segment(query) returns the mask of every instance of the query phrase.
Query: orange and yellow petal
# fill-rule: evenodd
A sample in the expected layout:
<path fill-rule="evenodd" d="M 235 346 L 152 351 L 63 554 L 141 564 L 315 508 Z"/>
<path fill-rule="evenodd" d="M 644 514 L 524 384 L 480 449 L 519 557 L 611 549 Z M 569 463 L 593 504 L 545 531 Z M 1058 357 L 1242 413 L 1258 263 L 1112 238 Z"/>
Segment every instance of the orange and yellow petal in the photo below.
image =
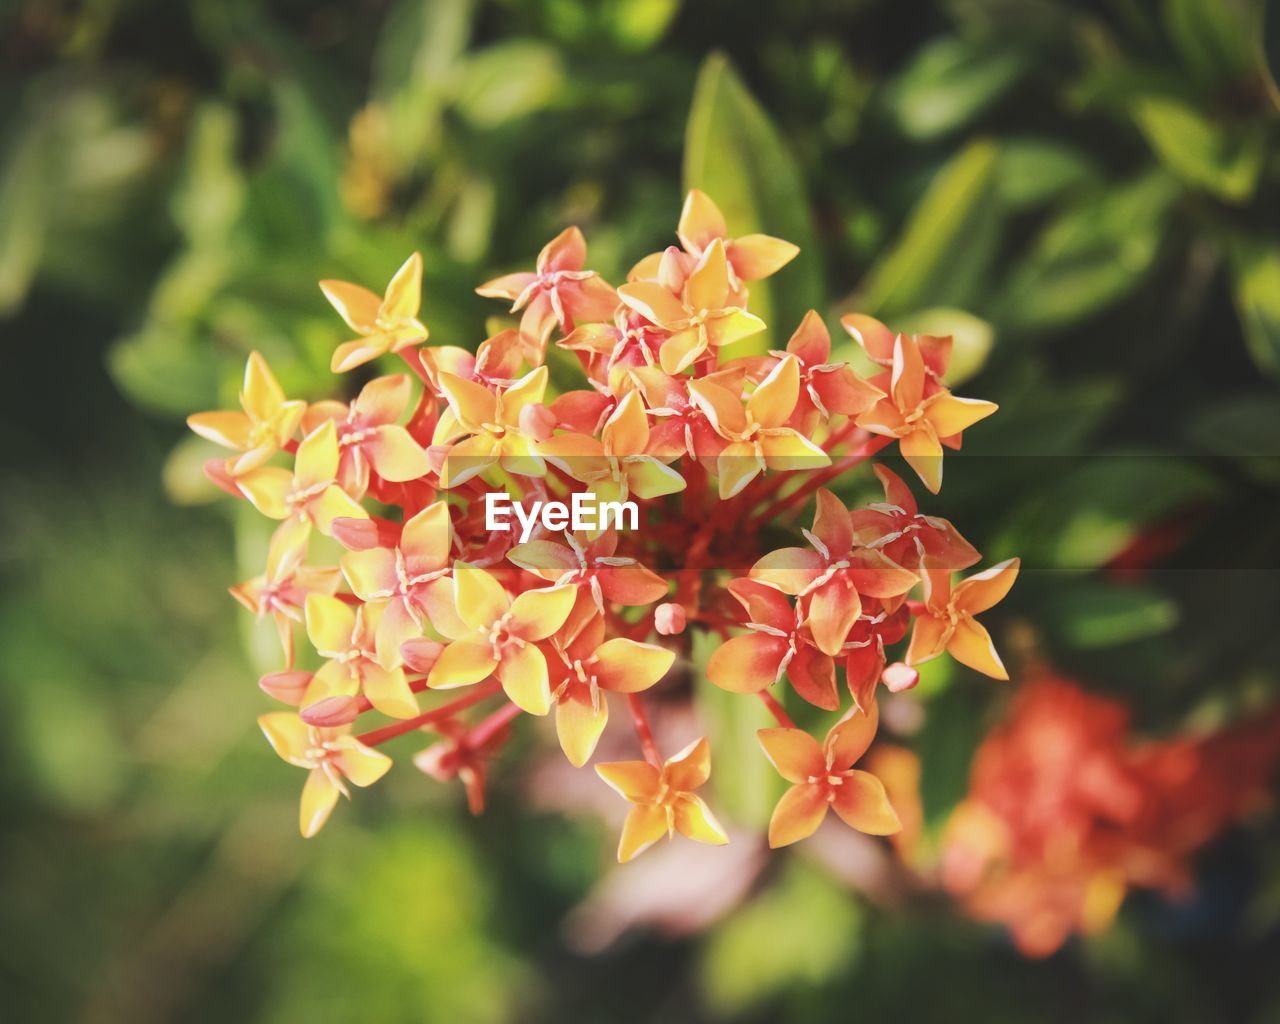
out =
<path fill-rule="evenodd" d="M 965 665 L 993 678 L 1004 680 L 1008 679 L 1008 674 L 1001 660 L 988 631 L 980 623 L 970 618 L 963 618 L 956 626 L 946 646 L 947 652 L 958 661 Z"/>
<path fill-rule="evenodd" d="M 770 847 L 775 849 L 795 843 L 812 835 L 824 819 L 828 808 L 828 803 L 824 789 L 819 785 L 800 783 L 793 786 L 785 792 L 774 809 L 768 828 L 768 839 Z"/>
<path fill-rule="evenodd" d="M 627 693 L 640 692 L 656 684 L 670 670 L 675 658 L 674 652 L 658 645 L 639 642 L 624 638 L 613 638 L 598 646 L 594 653 L 592 670 L 603 688 L 616 692 Z"/>
<path fill-rule="evenodd" d="M 682 795 L 673 802 L 674 827 L 679 833 L 692 840 L 709 845 L 724 845 L 729 841 L 726 833 L 705 802 L 699 797 L 691 795 Z"/>
<path fill-rule="evenodd" d="M 456 640 L 445 646 L 428 675 L 428 687 L 435 689 L 450 689 L 477 683 L 489 676 L 499 663 L 488 644 L 462 640 Z"/>
<path fill-rule="evenodd" d="M 626 863 L 643 852 L 668 833 L 668 822 L 665 808 L 659 805 L 641 804 L 632 807 L 624 823 L 617 854 L 620 863 Z"/>
<path fill-rule="evenodd" d="M 527 713 L 540 716 L 548 713 L 552 702 L 546 658 L 540 649 L 533 644 L 505 649 L 494 671 L 510 701 Z"/>
<path fill-rule="evenodd" d="M 555 717 L 557 734 L 561 747 L 567 758 L 574 767 L 581 767 L 587 763 L 594 751 L 608 720 L 607 700 L 601 695 L 599 700 L 593 704 L 589 692 L 583 690 L 572 692 L 557 702 Z"/>
<path fill-rule="evenodd" d="M 713 652 L 707 664 L 707 675 L 711 682 L 720 688 L 736 693 L 758 693 L 776 682 L 781 666 L 789 651 L 787 639 L 758 632 L 753 632 L 742 636 L 730 638 Z"/>
<path fill-rule="evenodd" d="M 455 565 L 453 574 L 456 611 L 460 619 L 473 629 L 486 628 L 506 613 L 512 606 L 511 600 L 499 581 L 485 570 L 465 562 L 459 562 Z"/>
<path fill-rule="evenodd" d="M 661 782 L 659 770 L 646 761 L 634 760 L 619 762 L 609 762 L 595 765 L 595 769 L 600 778 L 626 799 L 634 803 L 643 803 L 656 800 L 661 790 Z"/>
<path fill-rule="evenodd" d="M 867 772 L 854 770 L 847 773 L 841 780 L 841 784 L 832 788 L 832 807 L 842 820 L 857 831 L 872 835 L 891 835 L 901 830 L 901 821 L 890 803 L 883 784 L 877 777 Z"/>
<path fill-rule="evenodd" d="M 328 819 L 337 801 L 341 791 L 336 783 L 321 769 L 317 768 L 310 771 L 301 796 L 299 821 L 301 834 L 305 838 L 310 838 L 319 832 Z"/>

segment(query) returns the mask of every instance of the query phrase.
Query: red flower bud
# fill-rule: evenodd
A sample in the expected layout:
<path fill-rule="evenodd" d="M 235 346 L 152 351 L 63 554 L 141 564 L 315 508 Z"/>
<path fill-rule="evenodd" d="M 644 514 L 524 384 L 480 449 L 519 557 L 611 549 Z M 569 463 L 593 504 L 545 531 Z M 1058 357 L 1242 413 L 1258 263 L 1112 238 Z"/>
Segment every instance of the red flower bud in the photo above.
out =
<path fill-rule="evenodd" d="M 355 721 L 361 710 L 361 701 L 355 696 L 334 695 L 312 703 L 300 711 L 300 717 L 310 725 L 322 728 L 333 728 L 349 724 Z"/>
<path fill-rule="evenodd" d="M 299 706 L 312 678 L 313 673 L 304 671 L 278 671 L 263 675 L 259 681 L 260 688 L 267 694 L 283 703 L 293 706 Z"/>

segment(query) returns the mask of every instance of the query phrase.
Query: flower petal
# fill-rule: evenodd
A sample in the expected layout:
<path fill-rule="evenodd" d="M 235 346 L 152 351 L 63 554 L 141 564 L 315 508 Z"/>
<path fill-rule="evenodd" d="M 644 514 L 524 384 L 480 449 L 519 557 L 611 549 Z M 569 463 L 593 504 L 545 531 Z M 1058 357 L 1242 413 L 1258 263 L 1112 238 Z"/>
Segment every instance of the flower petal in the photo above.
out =
<path fill-rule="evenodd" d="M 813 834 L 826 816 L 828 803 L 824 789 L 817 785 L 802 783 L 793 786 L 785 792 L 775 808 L 769 824 L 768 835 L 770 847 L 775 849 L 792 844 Z"/>
<path fill-rule="evenodd" d="M 936 494 L 940 490 L 943 472 L 943 450 L 932 430 L 926 425 L 916 429 L 899 439 L 899 449 L 904 459 L 917 474 L 930 492 Z"/>
<path fill-rule="evenodd" d="M 250 432 L 253 424 L 244 413 L 236 411 L 214 411 L 191 415 L 186 419 L 190 429 L 200 436 L 216 444 L 239 451 L 244 451 L 250 447 Z"/>
<path fill-rule="evenodd" d="M 677 228 L 677 235 L 683 247 L 689 252 L 696 255 L 702 253 L 715 239 L 727 237 L 727 228 L 721 211 L 707 194 L 696 188 L 688 192 L 683 205 Z"/>
<path fill-rule="evenodd" d="M 656 684 L 668 672 L 675 660 L 674 652 L 657 645 L 637 642 L 626 638 L 614 638 L 600 645 L 594 652 L 593 670 L 603 688 L 620 693 L 640 692 Z"/>
<path fill-rule="evenodd" d="M 794 728 L 770 728 L 758 730 L 757 737 L 767 757 L 783 778 L 794 783 L 804 783 L 810 778 L 826 775 L 826 761 L 821 746 L 808 732 Z"/>
<path fill-rule="evenodd" d="M 351 648 L 356 622 L 356 610 L 349 605 L 335 597 L 319 594 L 309 594 L 305 604 L 305 614 L 307 634 L 313 646 L 322 654 L 335 654 L 345 652 Z"/>
<path fill-rule="evenodd" d="M 289 471 L 278 467 L 262 467 L 235 479 L 235 485 L 257 510 L 267 517 L 278 520 L 287 518 L 290 513 L 286 499 L 293 486 L 293 479 Z"/>
<path fill-rule="evenodd" d="M 639 392 L 631 391 L 625 396 L 605 422 L 601 435 L 605 453 L 617 456 L 639 455 L 644 453 L 649 437 L 648 421 Z"/>
<path fill-rule="evenodd" d="M 760 425 L 767 428 L 780 426 L 791 416 L 799 396 L 799 361 L 795 356 L 789 355 L 780 360 L 747 400 L 746 406 L 748 414 Z"/>
<path fill-rule="evenodd" d="M 616 566 L 607 565 L 596 568 L 596 577 L 600 584 L 603 596 L 608 600 L 627 605 L 642 605 L 651 603 L 665 597 L 669 591 L 667 582 L 645 567 L 636 563 Z"/>
<path fill-rule="evenodd" d="M 765 461 L 769 468 L 778 471 L 802 470 L 820 468 L 830 465 L 831 461 L 826 452 L 796 431 L 788 428 L 772 428 L 761 433 L 760 444 Z"/>
<path fill-rule="evenodd" d="M 339 753 L 334 759 L 342 775 L 358 787 L 367 787 L 380 780 L 392 766 L 392 759 L 386 755 L 363 744 L 353 736 L 343 736 L 333 742 Z"/>
<path fill-rule="evenodd" d="M 405 677 L 403 670 L 399 668 L 388 670 L 375 663 L 368 663 L 362 668 L 361 677 L 363 693 L 379 712 L 393 718 L 402 719 L 412 718 L 420 713 L 420 709 Z M 398 657 L 398 644 L 394 650 Z"/>
<path fill-rule="evenodd" d="M 980 623 L 972 619 L 961 619 L 947 643 L 947 650 L 957 661 L 995 679 L 1008 680 L 1008 674 L 988 632 Z"/>
<path fill-rule="evenodd" d="M 625 863 L 642 853 L 667 833 L 668 827 L 665 808 L 657 805 L 638 805 L 631 808 L 624 823 L 617 854 L 620 863 Z"/>
<path fill-rule="evenodd" d="M 405 261 L 393 276 L 386 289 L 380 310 L 381 317 L 394 322 L 412 319 L 417 316 L 421 301 L 422 259 L 418 252 L 414 252 Z"/>
<path fill-rule="evenodd" d="M 597 764 L 595 769 L 600 778 L 626 799 L 634 803 L 642 803 L 656 801 L 661 785 L 659 770 L 648 762 L 640 760 L 628 761 Z"/>
<path fill-rule="evenodd" d="M 737 693 L 758 693 L 776 682 L 781 667 L 790 647 L 786 639 L 752 631 L 745 635 L 731 638 L 714 651 L 708 661 L 706 671 L 711 682 L 722 689 Z"/>
<path fill-rule="evenodd" d="M 486 628 L 502 616 L 513 606 L 504 588 L 493 576 L 483 569 L 465 562 L 457 562 L 454 567 L 455 604 L 458 615 L 467 625 L 474 629 Z"/>
<path fill-rule="evenodd" d="M 418 574 L 438 571 L 448 566 L 451 550 L 451 520 L 448 505 L 443 501 L 437 501 L 426 507 L 404 524 L 399 546 L 404 555 L 410 574 Z"/>
<path fill-rule="evenodd" d="M 684 792 L 692 791 L 705 783 L 710 775 L 710 745 L 705 737 L 700 737 L 690 743 L 683 749 L 667 759 L 661 773 L 662 780 L 673 790 Z"/>
<path fill-rule="evenodd" d="M 960 433 L 977 422 L 995 413 L 999 407 L 993 402 L 957 397 L 945 391 L 936 394 L 925 403 L 924 410 L 925 417 L 930 421 L 939 437 L 949 437 Z"/>
<path fill-rule="evenodd" d="M 428 674 L 427 685 L 433 689 L 450 689 L 473 684 L 484 679 L 492 673 L 498 664 L 498 660 L 494 655 L 489 645 L 467 640 L 456 640 L 446 645 Z"/>
<path fill-rule="evenodd" d="M 745 281 L 757 280 L 771 276 L 788 263 L 800 252 L 799 247 L 787 241 L 764 234 L 749 234 L 733 240 L 727 251 L 729 260 L 738 276 Z"/>
<path fill-rule="evenodd" d="M 813 591 L 810 597 L 809 612 L 807 621 L 817 647 L 825 654 L 833 656 L 839 653 L 840 649 L 861 612 L 862 605 L 858 592 L 850 582 L 846 573 L 838 573 Z"/>
<path fill-rule="evenodd" d="M 275 752 L 284 760 L 291 764 L 304 767 L 308 764 L 305 756 L 311 745 L 310 737 L 311 729 L 295 712 L 272 712 L 258 716 L 258 724 Z"/>
<path fill-rule="evenodd" d="M 555 717 L 557 734 L 561 747 L 567 758 L 574 767 L 582 767 L 590 758 L 607 723 L 608 717 L 607 700 L 603 697 L 594 705 L 586 688 L 579 687 L 571 691 L 557 703 Z"/>
<path fill-rule="evenodd" d="M 673 807 L 675 829 L 684 836 L 695 841 L 710 845 L 723 845 L 728 843 L 728 836 L 707 805 L 701 798 L 693 795 L 685 795 L 676 800 Z"/>
<path fill-rule="evenodd" d="M 826 750 L 830 755 L 833 769 L 837 771 L 847 771 L 859 760 L 869 747 L 877 732 L 879 714 L 878 705 L 872 702 L 867 710 L 852 710 L 830 730 L 824 744 Z"/>
<path fill-rule="evenodd" d="M 495 671 L 509 699 L 522 710 L 532 715 L 546 715 L 551 707 L 552 700 L 546 659 L 541 650 L 533 643 L 522 647 L 505 649 Z"/>
<path fill-rule="evenodd" d="M 1010 558 L 969 577 L 956 585 L 952 594 L 952 604 L 958 610 L 976 615 L 994 606 L 1006 596 L 1016 580 L 1020 566 L 1020 558 Z"/>
<path fill-rule="evenodd" d="M 803 644 L 787 666 L 786 674 L 796 692 L 809 703 L 825 710 L 836 710 L 840 704 L 836 680 L 834 663 L 832 657 Z"/>
<path fill-rule="evenodd" d="M 825 560 L 816 552 L 806 548 L 791 547 L 775 550 L 761 557 L 750 569 L 750 578 L 777 588 L 785 594 L 798 595 L 823 573 L 826 567 Z"/>
<path fill-rule="evenodd" d="M 842 779 L 841 785 L 833 787 L 832 807 L 846 824 L 861 832 L 872 835 L 890 835 L 901 831 L 901 824 L 897 814 L 890 803 L 883 784 L 876 776 L 864 771 L 852 771 Z"/>
<path fill-rule="evenodd" d="M 401 482 L 414 480 L 427 475 L 430 470 L 427 454 L 403 426 L 391 424 L 377 428 L 374 437 L 364 443 L 362 447 L 376 473 L 386 481 Z"/>
<path fill-rule="evenodd" d="M 322 293 L 351 329 L 362 334 L 370 333 L 375 330 L 378 313 L 382 300 L 374 293 L 360 286 L 348 282 L 333 280 L 324 280 L 318 283 Z"/>
<path fill-rule="evenodd" d="M 917 665 L 936 657 L 945 649 L 948 639 L 948 625 L 945 620 L 928 614 L 921 614 L 915 618 L 910 644 L 905 660 L 908 665 Z"/>
<path fill-rule="evenodd" d="M 303 838 L 311 838 L 321 829 L 328 819 L 340 795 L 340 791 L 336 783 L 321 769 L 313 769 L 309 774 L 303 789 L 300 805 L 300 830 Z"/>

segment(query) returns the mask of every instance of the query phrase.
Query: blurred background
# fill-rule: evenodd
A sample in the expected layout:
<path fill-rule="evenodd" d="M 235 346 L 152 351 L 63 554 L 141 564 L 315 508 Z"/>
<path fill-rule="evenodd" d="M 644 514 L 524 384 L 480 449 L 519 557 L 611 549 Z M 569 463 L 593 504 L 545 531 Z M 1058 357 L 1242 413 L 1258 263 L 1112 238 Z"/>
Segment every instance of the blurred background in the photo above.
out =
<path fill-rule="evenodd" d="M 4 348 L 0 768 L 0 1001 L 8 1020 L 813 1021 L 889 1014 L 919 1021 L 1277 1021 L 1279 1014 L 1280 820 L 1257 799 L 1177 848 L 1181 891 L 1137 890 L 1110 926 L 1035 959 L 940 891 L 935 869 L 976 752 L 1027 678 L 1052 672 L 1128 714 L 1128 743 L 1212 736 L 1272 707 L 1280 695 L 1280 381 L 1278 12 L 1245 1 L 797 0 L 775 6 L 720 0 L 188 0 L 10 0 L 1 7 L 0 320 Z M 702 727 L 748 741 L 716 745 L 716 796 L 739 841 L 707 858 L 676 844 L 619 871 L 608 794 L 590 773 L 573 773 L 536 727 L 494 768 L 489 814 L 472 820 L 459 790 L 417 774 L 402 740 L 394 772 L 305 844 L 295 832 L 299 776 L 269 751 L 253 721 L 270 704 L 254 681 L 277 662 L 224 588 L 258 571 L 265 528 L 218 500 L 199 470 L 209 451 L 181 423 L 188 412 L 232 406 L 247 352 L 262 350 L 292 398 L 330 395 L 329 354 L 344 334 L 314 283 L 324 276 L 380 285 L 414 248 L 426 259 L 423 314 L 435 341 L 474 346 L 496 307 L 472 294 L 477 282 L 524 265 L 567 223 L 587 232 L 590 265 L 618 283 L 633 260 L 670 242 L 685 187 L 710 191 L 736 233 L 762 229 L 800 243 L 803 255 L 757 295 L 781 343 L 805 310 L 870 312 L 898 328 L 956 332 L 961 392 L 1000 402 L 1001 414 L 971 432 L 932 511 L 949 516 L 990 560 L 1022 554 L 1024 577 L 991 622 L 1015 677 L 1007 686 L 940 664 L 886 717 L 888 737 L 920 758 L 919 824 L 902 858 L 845 833 L 767 857 L 758 840 L 762 760 L 727 702 L 699 694 Z M 1220 809 L 1239 796 L 1231 747 L 1202 801 Z M 1264 790 L 1274 744 L 1265 739 L 1241 772 Z M 688 695 L 668 694 L 663 722 L 682 729 Z"/>

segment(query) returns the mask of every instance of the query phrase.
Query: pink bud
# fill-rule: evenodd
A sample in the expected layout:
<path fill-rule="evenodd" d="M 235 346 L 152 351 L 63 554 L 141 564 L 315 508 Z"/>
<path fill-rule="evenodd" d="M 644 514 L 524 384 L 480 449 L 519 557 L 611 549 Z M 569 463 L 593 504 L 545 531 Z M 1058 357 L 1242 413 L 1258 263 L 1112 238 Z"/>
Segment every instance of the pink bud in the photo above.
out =
<path fill-rule="evenodd" d="M 676 603 L 663 603 L 655 609 L 654 617 L 655 627 L 658 633 L 662 635 L 675 635 L 683 632 L 687 623 L 687 612 L 683 605 Z"/>
<path fill-rule="evenodd" d="M 300 711 L 300 716 L 307 724 L 321 728 L 332 728 L 347 725 L 355 721 L 360 713 L 360 700 L 353 696 L 335 695 L 312 703 Z"/>
<path fill-rule="evenodd" d="M 312 679 L 312 672 L 287 670 L 264 674 L 259 681 L 259 686 L 267 694 L 283 703 L 296 707 L 300 705 L 304 694 Z"/>
<path fill-rule="evenodd" d="M 528 437 L 534 440 L 543 441 L 550 437 L 557 424 L 557 419 L 554 413 L 543 404 L 532 404 L 524 407 L 520 412 L 518 421 L 521 431 Z"/>
<path fill-rule="evenodd" d="M 917 670 L 901 662 L 896 662 L 886 666 L 882 674 L 881 679 L 890 692 L 897 693 L 914 688 L 919 683 L 919 674 Z"/>
<path fill-rule="evenodd" d="M 412 672 L 425 674 L 430 672 L 443 650 L 443 644 L 424 638 L 415 638 L 402 643 L 400 653 L 406 668 Z"/>

